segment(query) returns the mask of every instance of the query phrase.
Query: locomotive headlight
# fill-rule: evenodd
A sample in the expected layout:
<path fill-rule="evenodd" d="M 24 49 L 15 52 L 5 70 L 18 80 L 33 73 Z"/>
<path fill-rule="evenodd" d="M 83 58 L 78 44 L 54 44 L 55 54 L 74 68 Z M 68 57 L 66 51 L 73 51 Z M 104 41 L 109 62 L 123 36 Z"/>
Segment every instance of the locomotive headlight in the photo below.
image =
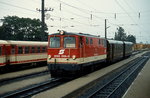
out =
<path fill-rule="evenodd" d="M 76 58 L 75 54 L 74 56 L 73 54 L 72 59 L 75 60 Z"/>
<path fill-rule="evenodd" d="M 62 31 L 61 29 L 60 34 L 63 35 L 64 33 L 63 29 Z"/>
<path fill-rule="evenodd" d="M 48 59 L 51 59 L 51 55 L 48 55 Z"/>

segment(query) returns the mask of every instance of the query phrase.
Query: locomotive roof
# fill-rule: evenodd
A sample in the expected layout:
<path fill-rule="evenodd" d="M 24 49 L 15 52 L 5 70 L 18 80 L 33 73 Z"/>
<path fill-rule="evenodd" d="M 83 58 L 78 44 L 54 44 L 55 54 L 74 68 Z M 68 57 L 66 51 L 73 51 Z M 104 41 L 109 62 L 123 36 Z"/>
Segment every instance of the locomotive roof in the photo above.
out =
<path fill-rule="evenodd" d="M 69 32 L 65 32 L 65 35 L 76 35 L 81 36 L 92 37 L 101 38 L 98 36 L 89 34 L 81 33 L 77 33 Z M 51 35 L 62 35 L 59 33 L 54 33 L 52 34 L 48 34 Z M 104 38 L 103 37 L 103 39 L 104 39 Z"/>
<path fill-rule="evenodd" d="M 5 40 L 7 41 L 3 40 L 0 40 L 0 43 L 7 44 L 16 45 L 39 45 L 44 46 L 48 44 L 48 42 L 44 42 L 36 41 L 17 41 Z M 5 42 L 6 43 L 4 43 L 4 42 Z"/>

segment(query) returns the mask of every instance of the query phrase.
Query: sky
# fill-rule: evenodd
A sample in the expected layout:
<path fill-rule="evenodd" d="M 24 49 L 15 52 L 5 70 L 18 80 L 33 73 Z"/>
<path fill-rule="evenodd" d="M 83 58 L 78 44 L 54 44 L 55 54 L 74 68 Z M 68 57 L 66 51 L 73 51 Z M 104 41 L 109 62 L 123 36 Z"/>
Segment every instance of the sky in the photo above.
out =
<path fill-rule="evenodd" d="M 150 43 L 150 11 L 150 0 L 45 0 L 45 9 L 53 9 L 53 11 L 49 11 L 45 12 L 45 21 L 48 27 L 48 30 L 49 34 L 55 33 L 58 29 L 68 31 L 68 32 L 85 33 L 96 35 L 101 35 L 99 36 L 104 37 L 105 33 L 105 19 L 107 19 L 107 37 L 110 38 L 114 38 L 115 32 L 116 32 L 118 27 L 120 26 L 124 28 L 126 34 L 128 35 L 130 34 L 135 36 L 138 43 L 142 42 L 145 43 Z M 41 13 L 35 9 L 41 9 L 41 0 L 0 0 L 0 19 L 2 19 L 7 16 L 13 16 L 15 15 L 20 17 L 41 19 Z M 61 11 L 60 8 L 60 4 L 61 6 Z M 1 20 L 0 24 L 2 24 Z"/>

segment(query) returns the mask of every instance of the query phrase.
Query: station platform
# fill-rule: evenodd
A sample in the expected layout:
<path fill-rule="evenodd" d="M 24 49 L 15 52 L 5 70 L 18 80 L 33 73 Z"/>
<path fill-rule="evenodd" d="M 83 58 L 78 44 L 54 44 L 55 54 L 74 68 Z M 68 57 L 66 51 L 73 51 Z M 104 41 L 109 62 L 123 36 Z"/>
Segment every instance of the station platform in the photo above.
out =
<path fill-rule="evenodd" d="M 54 88 L 40 93 L 36 95 L 32 96 L 32 98 L 42 98 L 40 97 L 49 98 L 68 98 L 77 97 L 79 93 L 81 93 L 85 91 L 83 90 L 90 88 L 92 84 L 96 83 L 96 81 L 100 81 L 98 80 L 106 74 L 109 73 L 125 64 L 136 58 L 141 56 L 141 55 L 145 53 L 146 52 L 143 52 L 134 56 L 132 56 L 129 58 L 119 62 L 107 67 L 101 69 L 97 71 L 90 74 L 87 74 L 87 75 L 76 79 L 71 81 L 59 86 Z M 140 97 L 143 98 L 145 97 Z"/>
<path fill-rule="evenodd" d="M 122 98 L 150 98 L 150 58 L 148 61 L 141 71 L 138 75 L 137 78 L 136 78 L 128 89 L 127 91 Z"/>

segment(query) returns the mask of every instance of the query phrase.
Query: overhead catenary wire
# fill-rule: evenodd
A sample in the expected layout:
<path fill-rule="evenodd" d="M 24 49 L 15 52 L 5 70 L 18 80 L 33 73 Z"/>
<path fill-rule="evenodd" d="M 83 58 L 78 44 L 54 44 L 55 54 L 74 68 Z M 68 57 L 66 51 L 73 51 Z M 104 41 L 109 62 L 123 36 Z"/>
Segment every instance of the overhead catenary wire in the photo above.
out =
<path fill-rule="evenodd" d="M 20 14 L 29 15 L 35 15 L 35 13 L 29 13 L 22 11 L 23 12 L 19 11 L 10 9 L 5 8 L 1 7 L 3 8 L 0 7 L 0 9 L 7 10 L 11 12 L 9 13 L 13 13 L 15 12 Z M 4 12 L 7 13 L 7 12 L 8 11 Z M 37 14 L 38 14 L 38 13 L 37 12 Z M 14 14 L 14 15 L 15 15 L 16 14 Z M 4 16 L 3 15 L 3 17 L 4 17 Z"/>
<path fill-rule="evenodd" d="M 37 13 L 37 11 L 26 8 L 19 6 L 11 4 L 4 2 L 0 1 L 1 4 L 3 4 L 7 5 L 21 9 L 33 12 Z"/>
<path fill-rule="evenodd" d="M 81 11 L 84 13 L 86 12 L 84 12 L 83 11 L 86 9 L 81 9 L 77 7 L 71 5 L 64 2 L 62 3 L 68 6 L 72 7 L 78 10 L 80 9 L 80 11 Z M 93 15 L 94 16 L 97 18 L 102 19 L 100 20 L 104 21 L 104 18 L 100 18 L 99 16 Z M 119 25 L 109 22 L 111 24 L 119 27 Z M 87 11 L 86 14 L 90 14 L 90 11 L 88 10 L 85 11 Z M 129 12 L 124 12 L 126 13 L 116 13 L 119 14 L 125 14 Z M 63 1 L 60 0 L 56 0 L 61 2 Z M 132 17 L 128 14 L 128 15 L 130 18 Z M 113 14 L 115 13 L 110 13 Z M 133 19 L 132 20 L 135 22 Z M 93 12 L 94 12 L 94 11 L 93 10 Z"/>
<path fill-rule="evenodd" d="M 140 26 L 142 25 L 140 25 L 136 22 L 135 21 L 132 17 L 120 4 L 117 0 L 115 0 L 116 2 L 119 6 L 130 18 L 136 25 L 137 23 L 137 28 L 139 29 L 140 28 L 141 32 L 140 30 L 140 35 L 142 30 L 142 32 L 145 31 L 143 32 L 149 32 L 147 31 L 143 28 Z M 129 7 L 128 3 L 126 1 L 127 6 Z M 146 33 L 148 34 L 150 33 Z M 133 10 L 133 9 L 132 8 L 132 10 Z"/>
<path fill-rule="evenodd" d="M 79 10 L 81 8 L 76 7 L 71 5 L 64 2 L 63 3 L 64 4 L 66 5 L 67 4 L 67 6 L 70 5 L 68 6 Z M 106 20 L 102 17 L 99 17 L 99 16 L 94 15 L 92 16 L 103 21 Z M 110 24 L 115 26 L 120 27 L 120 25 L 118 25 L 109 21 Z M 61 0 L 54 0 L 56 1 L 62 2 Z M 80 10 L 81 12 L 86 13 L 82 11 L 84 10 Z M 91 14 L 89 13 L 85 12 L 87 13 L 85 14 Z"/>
<path fill-rule="evenodd" d="M 70 21 L 70 20 L 66 18 L 53 15 L 51 16 L 54 17 L 55 17 L 59 19 L 61 18 L 62 19 Z M 87 24 L 77 21 L 73 20 L 74 22 L 88 26 L 90 25 L 88 24 Z"/>
<path fill-rule="evenodd" d="M 149 15 L 150 11 L 149 9 L 141 10 L 140 12 L 142 16 L 141 20 L 136 21 L 138 20 L 134 19 L 137 18 L 139 11 L 131 10 L 127 10 L 130 8 L 126 6 L 127 8 L 124 7 L 123 0 L 119 1 L 120 4 L 125 8 L 126 12 L 122 10 L 120 11 L 122 12 L 116 12 L 110 11 L 106 12 L 103 10 L 101 10 L 103 11 L 93 8 L 97 6 L 91 6 L 86 2 L 78 0 L 76 1 L 77 0 L 68 1 L 68 2 L 65 0 L 52 0 L 51 1 L 50 3 L 49 1 L 47 1 L 47 5 L 51 5 L 51 2 L 55 4 L 53 4 L 55 9 L 54 11 L 56 11 L 50 15 L 49 14 L 49 19 L 45 21 L 53 24 L 57 23 L 58 26 L 60 24 L 56 22 L 61 19 L 54 17 L 53 16 L 53 15 L 57 16 L 62 16 L 62 27 L 66 23 L 71 21 L 73 23 L 67 24 L 71 25 L 73 25 L 72 24 L 77 26 L 81 25 L 89 27 L 93 25 L 94 28 L 94 24 L 97 25 L 101 25 L 101 28 L 98 29 L 103 30 L 104 19 L 108 19 L 108 26 L 112 26 L 110 27 L 112 28 L 108 29 L 109 31 L 120 26 L 123 26 L 123 29 L 125 26 L 125 30 L 129 32 L 131 29 L 133 32 L 135 27 L 138 27 L 135 31 L 142 30 L 140 31 L 144 31 L 144 28 L 139 27 L 137 26 L 140 25 L 143 27 L 144 24 L 147 24 L 142 20 L 148 20 L 147 15 Z M 10 9 L 11 13 L 8 13 L 11 15 L 14 11 L 14 14 L 18 15 L 27 13 L 26 17 L 27 16 L 31 17 L 33 16 L 27 15 L 33 13 L 34 15 L 34 12 L 41 14 L 34 9 L 31 9 L 31 7 L 26 7 L 18 5 L 18 3 L 21 4 L 22 2 L 22 1 L 17 3 L 13 3 L 5 1 L 6 2 L 9 4 L 6 4 L 5 5 L 10 6 L 15 7 L 19 9 L 20 9 L 24 10 L 17 13 L 17 10 Z M 58 10 L 58 12 L 57 13 L 58 6 L 56 6 L 58 3 L 52 1 L 57 1 L 58 2 L 63 1 L 61 2 L 63 7 L 62 10 L 63 11 L 60 15 Z M 34 1 L 36 5 L 39 4 L 40 6 L 40 0 L 35 0 L 32 2 L 29 3 L 34 3 Z M 58 20 L 55 22 L 49 20 L 52 18 Z M 117 18 L 115 21 L 114 17 L 114 13 L 116 13 Z M 139 21 L 144 22 L 137 25 L 131 25 L 134 24 L 139 23 Z M 1 3 L 2 2 L 4 2 L 4 1 L 0 1 L 0 5 L 4 5 L 5 4 Z M 80 4 L 79 3 L 84 6 L 76 6 Z M 11 7 L 5 7 L 6 10 Z M 127 13 L 130 14 L 131 17 L 128 16 Z M 92 15 L 92 19 L 90 19 L 91 13 Z M 71 6 L 69 6 L 65 4 L 69 4 Z M 93 29 L 93 32 L 97 31 L 95 30 Z M 2 12 L 5 14 L 6 14 L 6 12 Z M 63 22 L 63 18 L 64 20 L 66 22 Z M 123 20 L 129 20 L 127 21 L 123 22 L 125 21 Z M 110 14 L 111 15 L 106 15 L 106 14 Z M 130 26 L 134 26 L 133 28 Z M 32 10 L 33 11 L 30 11 L 28 10 Z M 85 4 L 85 5 L 82 4 L 86 3 Z M 45 13 L 48 14 L 48 13 L 49 12 Z M 133 20 L 131 18 L 132 16 Z M 10 4 L 12 5 L 7 5 Z M 130 5 L 132 8 L 131 4 Z M 26 9 L 23 8 L 28 8 Z M 27 12 L 28 11 L 29 11 L 29 13 Z M 14 6 L 12 6 L 13 4 Z M 36 15 L 35 17 L 37 17 Z M 38 17 L 40 17 L 39 15 Z M 63 2 L 65 3 L 62 3 Z M 70 2 L 72 3 L 69 3 Z M 120 3 L 121 2 L 123 3 Z M 25 10 L 27 11 L 24 11 Z M 65 20 L 66 19 L 68 20 Z M 147 31 L 148 33 L 148 30 Z"/>
<path fill-rule="evenodd" d="M 77 7 L 67 3 L 61 0 L 54 0 L 63 3 L 65 5 L 69 6 L 68 6 L 76 9 L 83 12 L 84 13 L 89 14 L 92 11 L 93 13 L 114 14 L 116 13 L 116 14 L 126 14 L 126 13 L 130 13 L 130 14 L 137 14 L 139 11 L 136 12 L 134 11 L 134 12 L 132 12 L 130 11 L 130 12 L 103 12 L 103 11 L 99 11 L 93 8 L 92 9 L 94 9 L 94 10 L 87 10 L 87 9 L 83 9 L 83 8 Z M 140 11 L 142 13 L 142 12 L 150 12 L 150 10 Z M 78 0 L 76 1 L 79 1 L 81 3 L 81 1 Z M 85 7 L 85 4 L 84 4 Z M 86 5 L 87 6 L 87 5 Z M 90 7 L 91 8 L 91 7 Z"/>
<path fill-rule="evenodd" d="M 63 4 L 76 9 L 79 10 L 79 11 L 89 15 L 90 17 L 91 14 L 91 12 L 92 11 L 88 10 L 81 8 L 73 6 L 60 0 L 54 0 L 60 2 Z M 92 16 L 97 18 L 103 21 L 106 19 L 104 17 L 100 17 L 96 15 L 92 14 Z M 113 25 L 115 24 L 110 22 L 108 22 Z M 116 26 L 118 26 L 117 23 Z M 92 12 L 94 12 L 93 10 Z M 113 12 L 113 14 L 114 14 L 114 13 Z"/>

